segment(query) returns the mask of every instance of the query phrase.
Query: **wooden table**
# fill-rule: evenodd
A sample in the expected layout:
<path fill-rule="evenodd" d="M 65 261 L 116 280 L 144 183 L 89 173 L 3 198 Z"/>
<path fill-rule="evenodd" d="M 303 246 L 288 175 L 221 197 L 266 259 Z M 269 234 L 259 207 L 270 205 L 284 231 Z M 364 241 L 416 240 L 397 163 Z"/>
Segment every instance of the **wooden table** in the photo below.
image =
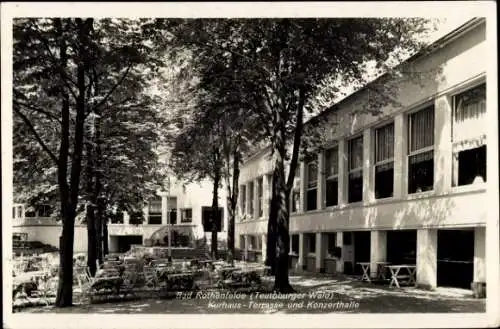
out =
<path fill-rule="evenodd" d="M 408 284 L 415 284 L 416 282 L 415 278 L 416 274 L 416 266 L 414 265 L 408 265 L 405 264 L 401 265 L 389 265 L 385 267 L 390 270 L 391 274 L 391 278 L 390 287 L 394 285 L 399 288 L 400 288 L 399 279 L 408 279 Z M 400 272 L 403 268 L 405 270 L 407 274 L 400 274 Z"/>
<path fill-rule="evenodd" d="M 388 262 L 379 261 L 381 262 L 376 262 L 377 270 L 377 279 L 380 279 L 385 280 L 386 278 L 386 267 L 391 264 Z"/>
<path fill-rule="evenodd" d="M 358 264 L 362 267 L 363 273 L 361 280 L 362 281 L 364 281 L 371 282 L 370 275 L 370 262 L 360 262 L 356 263 Z"/>

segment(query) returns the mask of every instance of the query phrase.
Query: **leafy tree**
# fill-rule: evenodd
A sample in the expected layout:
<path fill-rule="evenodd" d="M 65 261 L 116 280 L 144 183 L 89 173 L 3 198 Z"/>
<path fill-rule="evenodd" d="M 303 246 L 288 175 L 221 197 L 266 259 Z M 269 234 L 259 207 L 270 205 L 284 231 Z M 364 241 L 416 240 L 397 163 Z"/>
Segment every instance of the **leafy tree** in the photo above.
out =
<path fill-rule="evenodd" d="M 114 204 L 130 199 L 114 184 L 120 180 L 106 182 L 104 169 L 112 164 L 103 151 L 107 148 L 104 137 L 107 133 L 98 126 L 93 141 L 86 133 L 86 125 L 93 116 L 126 121 L 121 123 L 129 129 L 120 132 L 133 135 L 117 136 L 108 142 L 116 142 L 116 138 L 122 138 L 118 145 L 131 150 L 127 139 L 137 139 L 135 151 L 154 140 L 154 134 L 148 133 L 152 126 L 138 123 L 148 118 L 156 124 L 158 116 L 154 109 L 152 98 L 144 103 L 146 85 L 162 63 L 158 56 L 161 50 L 155 45 L 156 34 L 151 20 L 107 19 L 44 19 L 16 19 L 14 24 L 14 109 L 23 139 L 29 136 L 39 145 L 30 142 L 28 150 L 35 149 L 37 168 L 47 168 L 47 179 L 42 174 L 39 181 L 51 184 L 57 183 L 63 230 L 60 242 L 60 260 L 59 283 L 56 306 L 68 306 L 72 304 L 72 261 L 75 217 L 82 197 L 82 184 L 87 183 L 83 196 L 88 200 L 97 202 L 97 217 L 102 219 L 106 207 L 103 203 L 105 193 L 114 195 Z M 138 153 L 132 156 L 136 164 L 155 157 L 150 153 L 142 159 Z M 85 183 L 82 179 L 82 167 L 85 163 L 84 157 L 88 158 Z M 132 161 L 117 168 L 124 170 L 135 166 Z M 149 163 L 142 172 L 148 177 L 151 171 Z M 114 149 L 114 161 L 120 161 L 118 149 Z M 19 170 L 23 168 L 22 162 L 18 162 Z M 123 118 L 123 111 L 131 112 Z M 51 171 L 56 173 L 56 179 L 52 176 Z M 89 231 L 95 226 L 89 224 Z M 46 158 L 53 162 L 48 165 Z"/>
<path fill-rule="evenodd" d="M 372 62 L 376 71 L 386 69 L 389 60 L 407 51 L 414 52 L 422 45 L 415 38 L 426 29 L 426 20 L 391 18 L 386 19 L 364 18 L 339 18 L 335 19 L 249 19 L 241 20 L 213 19 L 174 21 L 173 34 L 199 56 L 206 58 L 220 56 L 224 58 L 238 57 L 232 80 L 247 95 L 251 95 L 254 108 L 271 147 L 274 170 L 273 175 L 273 187 L 268 236 L 268 261 L 275 266 L 275 290 L 282 292 L 293 291 L 288 278 L 289 224 L 289 200 L 303 139 L 304 117 L 323 82 L 328 78 L 337 83 L 331 93 L 338 93 L 342 88 L 355 82 L 364 84 L 368 67 L 367 63 Z"/>

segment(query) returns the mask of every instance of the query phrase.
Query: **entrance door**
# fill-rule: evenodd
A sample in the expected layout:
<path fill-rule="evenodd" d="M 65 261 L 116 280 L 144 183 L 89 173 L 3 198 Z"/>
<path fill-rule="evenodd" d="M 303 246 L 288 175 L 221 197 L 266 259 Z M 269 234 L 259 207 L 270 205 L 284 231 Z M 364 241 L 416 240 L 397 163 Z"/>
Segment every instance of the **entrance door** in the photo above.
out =
<path fill-rule="evenodd" d="M 474 237 L 474 230 L 438 230 L 437 271 L 437 286 L 444 286 L 457 287 L 470 289 L 470 285 L 473 280 Z"/>
<path fill-rule="evenodd" d="M 354 237 L 354 263 L 363 262 L 370 262 L 370 249 L 371 235 L 369 231 L 359 231 L 353 233 Z M 359 275 L 363 274 L 361 266 L 355 264 L 354 269 L 355 269 L 354 273 Z"/>
<path fill-rule="evenodd" d="M 343 242 L 342 254 L 342 258 L 344 262 L 344 273 L 347 274 L 353 274 L 354 272 L 354 245 L 353 241 L 354 237 L 352 232 L 343 232 L 342 240 Z"/>
<path fill-rule="evenodd" d="M 132 235 L 128 236 L 119 236 L 118 239 L 118 252 L 122 253 L 130 250 L 132 244 L 137 244 L 142 245 L 143 241 L 143 237 L 139 235 Z"/>

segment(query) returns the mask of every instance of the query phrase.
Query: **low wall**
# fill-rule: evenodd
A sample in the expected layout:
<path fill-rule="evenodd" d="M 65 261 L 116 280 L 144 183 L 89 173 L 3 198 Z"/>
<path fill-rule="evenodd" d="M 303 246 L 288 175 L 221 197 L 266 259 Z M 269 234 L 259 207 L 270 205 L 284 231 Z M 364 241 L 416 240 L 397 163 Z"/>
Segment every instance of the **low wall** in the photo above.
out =
<path fill-rule="evenodd" d="M 51 224 L 47 225 L 42 225 L 39 224 L 35 225 L 31 225 L 13 226 L 13 233 L 28 233 L 28 241 L 39 241 L 46 244 L 59 248 L 59 238 L 62 232 L 62 226 L 57 224 L 55 225 Z M 74 238 L 74 253 L 87 252 L 87 229 L 86 225 L 75 225 Z"/>

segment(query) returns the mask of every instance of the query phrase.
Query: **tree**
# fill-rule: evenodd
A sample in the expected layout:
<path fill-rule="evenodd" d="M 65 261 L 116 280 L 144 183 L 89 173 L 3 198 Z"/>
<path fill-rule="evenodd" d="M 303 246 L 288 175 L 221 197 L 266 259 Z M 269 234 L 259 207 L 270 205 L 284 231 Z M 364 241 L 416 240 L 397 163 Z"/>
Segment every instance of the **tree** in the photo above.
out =
<path fill-rule="evenodd" d="M 289 199 L 302 144 L 304 117 L 322 82 L 329 78 L 337 83 L 332 91 L 338 95 L 343 87 L 356 82 L 364 84 L 369 62 L 375 63 L 374 68 L 380 72 L 387 68 L 387 61 L 406 52 L 415 52 L 421 45 L 415 38 L 426 29 L 426 19 L 365 19 L 340 18 L 336 19 L 261 19 L 229 20 L 217 19 L 189 20 L 178 22 L 173 34 L 192 48 L 195 53 L 203 57 L 235 57 L 239 59 L 232 82 L 245 90 L 245 94 L 252 95 L 257 115 L 271 147 L 273 167 L 273 187 L 268 236 L 268 258 L 275 266 L 275 290 L 282 292 L 293 291 L 288 278 L 289 226 Z"/>
<path fill-rule="evenodd" d="M 72 305 L 72 268 L 74 224 L 81 195 L 81 176 L 86 139 L 85 124 L 91 114 L 100 115 L 105 108 L 111 111 L 120 106 L 134 110 L 136 118 L 143 106 L 137 100 L 143 96 L 144 84 L 152 78 L 161 62 L 158 58 L 160 51 L 155 45 L 156 34 L 150 20 L 103 19 L 98 21 L 91 19 L 17 19 L 14 24 L 14 111 L 24 127 L 22 131 L 29 131 L 31 137 L 38 145 L 37 150 L 43 150 L 46 158 L 51 160 L 51 166 L 40 164 L 47 168 L 55 168 L 57 180 L 50 176 L 48 182 L 57 181 L 63 230 L 60 242 L 60 260 L 59 283 L 56 305 L 62 307 Z M 97 161 L 89 163 L 88 177 L 89 183 L 88 193 L 91 189 L 90 180 L 97 178 L 98 185 L 105 186 L 100 178 L 102 139 L 98 137 L 95 148 Z M 125 92 L 130 91 L 139 86 L 139 92 L 131 96 Z M 105 208 L 101 205 L 97 213 L 101 218 Z M 127 147 L 125 141 L 121 145 Z M 91 147 L 88 151 L 91 156 Z"/>

